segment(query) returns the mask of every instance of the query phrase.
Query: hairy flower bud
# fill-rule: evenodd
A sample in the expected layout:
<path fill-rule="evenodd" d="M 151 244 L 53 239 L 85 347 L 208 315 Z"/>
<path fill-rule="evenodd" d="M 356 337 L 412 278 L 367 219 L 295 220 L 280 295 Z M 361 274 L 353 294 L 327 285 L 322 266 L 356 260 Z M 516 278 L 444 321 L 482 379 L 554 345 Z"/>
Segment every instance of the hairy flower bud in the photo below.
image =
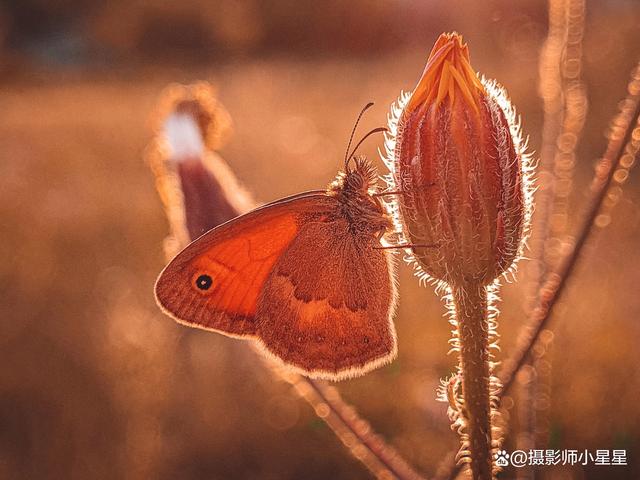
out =
<path fill-rule="evenodd" d="M 531 199 L 528 184 L 528 161 L 513 110 L 503 89 L 495 83 L 479 78 L 470 66 L 468 48 L 457 33 L 441 35 L 433 48 L 422 76 L 410 97 L 401 97 L 399 118 L 391 119 L 391 130 L 395 135 L 395 146 L 391 137 L 388 152 L 394 157 L 390 163 L 393 174 L 394 190 L 398 190 L 397 212 L 406 242 L 414 246 L 414 258 L 426 276 L 452 284 L 472 283 L 487 285 L 510 268 L 520 254 L 527 229 Z"/>

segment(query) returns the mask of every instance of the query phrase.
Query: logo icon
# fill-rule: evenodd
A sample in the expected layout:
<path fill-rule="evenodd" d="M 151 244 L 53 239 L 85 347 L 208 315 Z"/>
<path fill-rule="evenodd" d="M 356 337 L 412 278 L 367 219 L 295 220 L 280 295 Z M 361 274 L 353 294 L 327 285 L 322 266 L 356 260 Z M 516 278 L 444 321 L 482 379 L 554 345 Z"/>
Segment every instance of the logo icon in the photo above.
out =
<path fill-rule="evenodd" d="M 509 465 L 509 454 L 504 450 L 498 450 L 494 455 L 495 460 L 497 466 L 504 467 Z"/>

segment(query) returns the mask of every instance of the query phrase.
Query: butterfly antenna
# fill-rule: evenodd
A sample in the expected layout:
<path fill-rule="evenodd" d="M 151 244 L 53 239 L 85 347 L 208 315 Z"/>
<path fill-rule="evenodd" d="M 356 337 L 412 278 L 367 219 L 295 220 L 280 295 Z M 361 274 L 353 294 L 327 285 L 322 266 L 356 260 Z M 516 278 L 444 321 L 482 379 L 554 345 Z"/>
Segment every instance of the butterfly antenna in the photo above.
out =
<path fill-rule="evenodd" d="M 357 144 L 354 148 L 351 154 L 348 158 L 352 158 L 355 154 L 360 145 L 370 136 L 376 133 L 381 132 L 388 132 L 388 129 L 385 127 L 379 127 L 370 131 L 365 135 L 363 137 Z"/>
<path fill-rule="evenodd" d="M 349 154 L 349 153 L 354 136 L 358 125 L 360 120 L 365 112 L 367 110 L 375 104 L 373 102 L 369 102 L 368 104 L 363 107 L 357 118 L 351 133 L 345 154 L 344 162 L 345 168 L 345 172 L 347 171 L 349 159 L 352 157 Z"/>

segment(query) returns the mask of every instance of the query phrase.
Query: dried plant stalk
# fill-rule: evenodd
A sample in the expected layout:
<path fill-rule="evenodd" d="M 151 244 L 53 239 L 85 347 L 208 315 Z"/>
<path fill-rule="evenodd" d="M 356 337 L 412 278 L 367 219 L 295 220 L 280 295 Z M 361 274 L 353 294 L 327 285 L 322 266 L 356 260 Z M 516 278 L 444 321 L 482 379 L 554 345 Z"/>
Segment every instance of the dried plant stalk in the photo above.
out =
<path fill-rule="evenodd" d="M 527 311 L 534 307 L 539 287 L 547 272 L 557 264 L 560 249 L 558 245 L 568 226 L 569 203 L 573 182 L 573 173 L 576 163 L 575 150 L 584 125 L 587 104 L 585 87 L 581 79 L 581 60 L 585 10 L 584 0 L 552 0 L 549 5 L 549 33 L 540 57 L 540 93 L 544 107 L 544 115 L 541 152 L 539 161 L 538 174 L 541 180 L 536 198 L 536 209 L 531 237 L 529 242 L 531 262 L 528 266 L 531 273 L 531 284 L 532 291 Z M 557 245 L 549 250 L 548 245 L 553 242 Z"/>
<path fill-rule="evenodd" d="M 549 219 L 546 243 L 558 243 L 564 240 L 569 225 L 570 207 L 570 198 L 573 188 L 573 176 L 576 164 L 576 148 L 580 139 L 584 125 L 587 111 L 586 87 L 581 77 L 582 67 L 582 46 L 585 24 L 585 0 L 565 0 L 564 4 L 565 26 L 565 37 L 562 60 L 559 66 L 561 75 L 562 103 L 561 129 L 554 143 L 555 147 L 553 163 L 553 187 L 552 204 L 548 214 Z M 547 249 L 546 262 L 549 268 L 553 268 L 558 264 L 560 248 Z"/>
<path fill-rule="evenodd" d="M 531 238 L 529 242 L 532 260 L 528 266 L 532 278 L 531 282 L 533 293 L 531 300 L 535 304 L 535 298 L 541 282 L 545 274 L 544 251 L 554 198 L 555 184 L 553 180 L 554 165 L 557 149 L 557 140 L 561 133 L 563 114 L 562 77 L 561 72 L 562 56 L 566 46 L 567 35 L 566 12 L 567 0 L 550 0 L 548 11 L 548 34 L 541 52 L 539 67 L 539 93 L 543 103 L 544 116 L 542 131 L 542 139 L 539 158 L 538 173 L 539 183 Z"/>
<path fill-rule="evenodd" d="M 173 85 L 163 94 L 156 117 L 156 136 L 149 148 L 146 156 L 156 176 L 158 189 L 170 222 L 171 236 L 167 244 L 167 253 L 170 258 L 191 240 L 210 229 L 257 206 L 248 193 L 240 186 L 231 169 L 214 150 L 218 145 L 222 136 L 215 128 L 228 129 L 228 115 L 215 99 L 210 85 L 203 83 L 190 86 Z M 363 463 L 377 478 L 419 480 L 423 478 L 389 445 L 375 433 L 367 421 L 359 417 L 356 410 L 342 399 L 337 389 L 321 381 L 306 378 L 275 365 L 256 350 L 258 356 L 273 374 L 293 385 L 297 393 L 310 404 L 316 414 L 331 428 L 353 455 Z M 195 142 L 195 152 L 189 150 L 178 159 L 171 142 L 180 143 L 181 139 Z M 173 115 L 199 126 L 200 138 L 189 134 L 187 125 L 168 125 Z M 172 127 L 172 132 L 167 134 L 166 129 Z M 172 138 L 180 134 L 182 139 Z"/>
<path fill-rule="evenodd" d="M 505 362 L 499 376 L 503 384 L 503 393 L 509 390 L 517 372 L 524 362 L 550 318 L 555 304 L 564 290 L 568 279 L 574 270 L 580 253 L 595 226 L 605 226 L 609 222 L 600 216 L 601 208 L 612 184 L 622 184 L 628 177 L 628 171 L 633 165 L 638 154 L 638 147 L 640 143 L 640 129 L 637 124 L 640 111 L 640 62 L 634 70 L 628 88 L 629 94 L 621 104 L 621 110 L 611 123 L 611 130 L 606 151 L 596 167 L 595 174 L 590 187 L 590 193 L 585 212 L 571 249 L 565 254 L 556 270 L 548 277 L 540 291 L 538 306 L 532 313 L 516 351 Z"/>
<path fill-rule="evenodd" d="M 530 242 L 530 255 L 531 261 L 528 265 L 530 291 L 527 296 L 525 311 L 530 312 L 536 305 L 538 293 L 547 272 L 556 267 L 568 227 L 569 205 L 576 159 L 575 152 L 584 124 L 587 106 L 586 88 L 581 79 L 582 61 L 582 43 L 584 31 L 585 9 L 584 0 L 551 0 L 548 9 L 549 22 L 548 35 L 541 53 L 539 73 L 540 79 L 539 89 L 544 107 L 543 135 L 539 168 L 542 180 L 536 200 L 536 209 Z M 544 420 L 538 418 L 535 400 L 539 392 L 547 389 L 545 385 L 540 385 L 541 376 L 537 375 L 538 363 L 543 362 L 550 368 L 550 363 L 545 357 L 547 342 L 538 342 L 538 354 L 526 361 L 531 368 L 531 375 L 525 375 L 517 396 L 519 400 L 517 407 L 520 430 L 516 435 L 517 449 L 527 451 L 536 447 L 535 434 L 536 425 Z M 531 478 L 533 468 L 528 465 L 518 469 L 518 478 Z"/>
<path fill-rule="evenodd" d="M 343 400 L 337 389 L 323 381 L 309 379 L 296 374 L 289 382 L 294 384 L 299 393 L 312 405 L 317 415 L 327 423 L 355 457 L 362 461 L 377 478 L 382 479 L 394 478 L 412 480 L 419 480 L 424 478 L 415 471 L 398 453 L 395 449 L 387 444 L 382 437 L 374 432 L 369 423 L 358 415 L 357 411 Z"/>

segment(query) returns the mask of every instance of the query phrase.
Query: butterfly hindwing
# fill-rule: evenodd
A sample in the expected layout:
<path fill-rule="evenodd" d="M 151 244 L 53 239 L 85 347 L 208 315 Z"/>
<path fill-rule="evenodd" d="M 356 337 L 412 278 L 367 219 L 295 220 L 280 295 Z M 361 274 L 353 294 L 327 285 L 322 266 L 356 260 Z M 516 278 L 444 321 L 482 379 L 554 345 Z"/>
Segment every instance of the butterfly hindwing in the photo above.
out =
<path fill-rule="evenodd" d="M 294 366 L 306 374 L 335 380 L 361 374 L 393 359 L 396 353 L 396 336 L 391 318 L 395 301 L 392 267 L 388 252 L 374 248 L 380 245 L 375 238 L 353 235 L 346 220 L 338 218 L 303 225 L 298 234 L 269 276 L 258 304 L 257 315 L 257 333 L 265 348 L 286 363 Z"/>

